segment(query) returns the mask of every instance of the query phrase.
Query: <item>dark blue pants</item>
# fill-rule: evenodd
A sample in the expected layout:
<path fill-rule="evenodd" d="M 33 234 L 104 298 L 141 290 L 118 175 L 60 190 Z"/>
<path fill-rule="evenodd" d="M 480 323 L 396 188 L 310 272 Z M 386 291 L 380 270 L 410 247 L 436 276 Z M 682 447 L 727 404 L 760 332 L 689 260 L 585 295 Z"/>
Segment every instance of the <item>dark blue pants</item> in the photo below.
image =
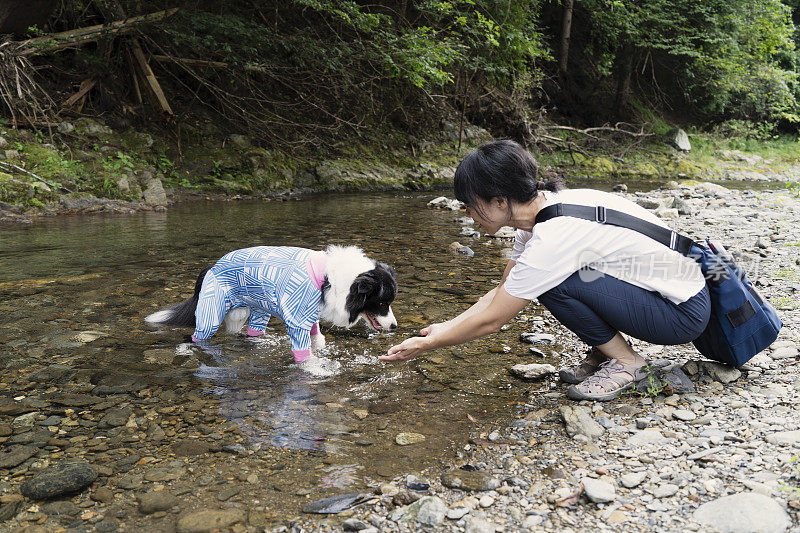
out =
<path fill-rule="evenodd" d="M 704 331 L 709 319 L 710 301 L 707 287 L 688 300 L 680 304 L 673 303 L 656 292 L 649 291 L 607 275 L 596 274 L 592 276 L 581 275 L 579 270 L 559 285 L 543 294 L 538 299 L 559 321 L 590 346 L 596 346 L 608 342 L 619 332 L 650 343 L 664 345 L 684 344 L 693 341 Z"/>

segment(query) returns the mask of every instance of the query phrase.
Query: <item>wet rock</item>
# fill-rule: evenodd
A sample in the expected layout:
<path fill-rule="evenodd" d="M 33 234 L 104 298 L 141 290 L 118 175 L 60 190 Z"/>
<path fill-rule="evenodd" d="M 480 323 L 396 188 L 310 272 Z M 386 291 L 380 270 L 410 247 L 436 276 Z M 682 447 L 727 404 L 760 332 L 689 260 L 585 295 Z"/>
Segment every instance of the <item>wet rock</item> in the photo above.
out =
<path fill-rule="evenodd" d="M 153 491 L 138 495 L 139 507 L 139 511 L 143 514 L 151 514 L 160 511 L 166 511 L 176 506 L 179 502 L 178 498 L 166 490 L 159 491 Z"/>
<path fill-rule="evenodd" d="M 217 452 L 221 450 L 221 446 L 217 443 L 209 442 L 196 439 L 185 439 L 173 445 L 172 449 L 176 456 L 180 457 L 185 456 L 196 456 L 211 452 Z"/>
<path fill-rule="evenodd" d="M 606 482 L 593 478 L 585 477 L 580 480 L 583 485 L 586 496 L 594 503 L 604 503 L 614 501 L 616 496 L 614 486 Z"/>
<path fill-rule="evenodd" d="M 106 411 L 106 413 L 98 424 L 98 428 L 103 429 L 114 427 L 124 426 L 128 421 L 133 412 L 131 408 L 114 408 Z"/>
<path fill-rule="evenodd" d="M 487 236 L 494 238 L 503 239 L 514 239 L 516 235 L 516 230 L 509 226 L 503 226 L 495 233 Z"/>
<path fill-rule="evenodd" d="M 617 184 L 613 186 L 612 190 L 614 191 L 612 192 L 626 192 L 628 191 L 628 187 L 626 184 L 622 183 L 621 184 Z"/>
<path fill-rule="evenodd" d="M 425 441 L 425 436 L 421 434 L 417 433 L 404 432 L 396 435 L 395 440 L 396 444 L 403 446 L 416 444 Z"/>
<path fill-rule="evenodd" d="M 604 428 L 595 421 L 589 408 L 582 406 L 572 406 L 568 405 L 560 407 L 560 413 L 566 425 L 566 432 L 571 437 L 578 435 L 583 435 L 591 439 L 596 438 L 603 434 Z"/>
<path fill-rule="evenodd" d="M 527 332 L 520 335 L 520 340 L 523 342 L 536 345 L 542 345 L 553 344 L 556 340 L 554 335 L 550 334 L 542 333 Z"/>
<path fill-rule="evenodd" d="M 556 369 L 553 365 L 547 364 L 537 364 L 518 364 L 511 367 L 510 372 L 516 376 L 525 379 L 539 379 L 555 373 Z"/>
<path fill-rule="evenodd" d="M 428 481 L 413 475 L 408 475 L 406 478 L 406 487 L 411 490 L 425 492 L 431 487 Z"/>
<path fill-rule="evenodd" d="M 778 502 L 766 496 L 751 492 L 746 492 L 720 498 L 702 505 L 694 512 L 692 518 L 703 526 L 726 533 L 780 533 L 788 529 L 791 524 L 790 517 Z"/>
<path fill-rule="evenodd" d="M 362 521 L 352 518 L 342 522 L 342 529 L 345 531 L 362 531 L 372 527 Z"/>
<path fill-rule="evenodd" d="M 227 510 L 205 510 L 191 513 L 184 516 L 178 520 L 177 527 L 177 533 L 210 533 L 230 527 L 237 523 L 244 522 L 246 518 L 244 511 L 236 509 L 231 509 Z"/>
<path fill-rule="evenodd" d="M 455 469 L 441 475 L 441 481 L 443 485 L 449 488 L 471 491 L 484 491 L 493 490 L 499 487 L 500 481 L 492 476 L 489 472 L 478 470 L 469 471 L 460 469 Z"/>
<path fill-rule="evenodd" d="M 464 205 L 460 201 L 453 199 L 448 199 L 447 197 L 441 196 L 434 199 L 428 202 L 427 206 L 431 208 L 440 209 L 446 209 L 456 211 L 464 208 Z"/>
<path fill-rule="evenodd" d="M 348 493 L 350 494 L 337 495 L 312 502 L 306 505 L 302 508 L 303 512 L 317 514 L 336 514 L 352 508 L 369 500 L 373 495 L 365 493 Z"/>
<path fill-rule="evenodd" d="M 23 483 L 20 489 L 23 495 L 34 500 L 50 499 L 63 495 L 78 492 L 91 485 L 97 477 L 97 471 L 87 463 L 63 463 L 46 468 Z"/>
<path fill-rule="evenodd" d="M 452 253 L 456 255 L 463 255 L 469 257 L 474 256 L 474 252 L 468 247 L 463 245 L 455 240 L 448 246 L 448 250 Z"/>
<path fill-rule="evenodd" d="M 52 403 L 72 407 L 83 407 L 95 404 L 104 400 L 99 397 L 86 394 L 72 393 L 56 393 L 48 398 Z"/>
<path fill-rule="evenodd" d="M 93 501 L 97 501 L 103 503 L 111 503 L 114 499 L 114 493 L 110 488 L 106 487 L 100 487 L 92 493 L 90 497 Z"/>

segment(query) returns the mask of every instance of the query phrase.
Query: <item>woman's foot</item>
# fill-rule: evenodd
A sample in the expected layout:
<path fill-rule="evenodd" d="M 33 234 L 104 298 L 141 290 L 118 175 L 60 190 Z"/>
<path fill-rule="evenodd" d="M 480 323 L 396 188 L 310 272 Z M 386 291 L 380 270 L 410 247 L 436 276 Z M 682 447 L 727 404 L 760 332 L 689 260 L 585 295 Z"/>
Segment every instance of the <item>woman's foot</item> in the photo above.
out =
<path fill-rule="evenodd" d="M 587 356 L 578 364 L 559 370 L 559 377 L 562 382 L 570 384 L 578 384 L 582 382 L 596 371 L 603 362 L 608 360 L 596 347 L 592 347 L 588 352 Z"/>
<path fill-rule="evenodd" d="M 647 376 L 646 368 L 647 362 L 641 364 L 625 365 L 616 359 L 610 359 L 600 365 L 594 373 L 579 384 L 571 386 L 567 389 L 567 395 L 570 399 L 578 400 L 608 401 L 618 397 L 621 393 L 634 387 L 636 382 Z"/>

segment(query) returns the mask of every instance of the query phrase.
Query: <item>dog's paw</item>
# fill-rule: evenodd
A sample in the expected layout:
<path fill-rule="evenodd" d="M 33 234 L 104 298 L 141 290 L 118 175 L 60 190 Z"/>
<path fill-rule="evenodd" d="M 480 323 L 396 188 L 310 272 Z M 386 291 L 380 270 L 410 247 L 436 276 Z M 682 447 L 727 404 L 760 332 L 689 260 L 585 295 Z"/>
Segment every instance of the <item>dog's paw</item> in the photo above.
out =
<path fill-rule="evenodd" d="M 312 351 L 318 351 L 323 349 L 326 345 L 326 340 L 324 335 L 320 333 L 319 334 L 311 336 L 311 345 Z"/>
<path fill-rule="evenodd" d="M 302 370 L 316 377 L 328 377 L 336 374 L 341 367 L 341 363 L 324 357 L 312 356 L 299 363 L 299 366 Z"/>

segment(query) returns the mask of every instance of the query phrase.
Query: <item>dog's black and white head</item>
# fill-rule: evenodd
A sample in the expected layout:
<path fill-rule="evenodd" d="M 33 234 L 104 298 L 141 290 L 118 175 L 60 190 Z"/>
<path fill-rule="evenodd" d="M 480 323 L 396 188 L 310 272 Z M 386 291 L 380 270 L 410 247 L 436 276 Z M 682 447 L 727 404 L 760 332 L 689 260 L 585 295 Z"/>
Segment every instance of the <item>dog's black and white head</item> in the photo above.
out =
<path fill-rule="evenodd" d="M 391 306 L 397 291 L 397 284 L 394 278 L 394 271 L 390 266 L 370 259 L 357 247 L 328 246 L 327 251 L 326 276 L 328 286 L 323 289 L 323 307 L 320 318 L 339 326 L 350 327 L 354 325 L 362 318 L 371 329 L 385 331 L 394 329 L 397 325 Z"/>

